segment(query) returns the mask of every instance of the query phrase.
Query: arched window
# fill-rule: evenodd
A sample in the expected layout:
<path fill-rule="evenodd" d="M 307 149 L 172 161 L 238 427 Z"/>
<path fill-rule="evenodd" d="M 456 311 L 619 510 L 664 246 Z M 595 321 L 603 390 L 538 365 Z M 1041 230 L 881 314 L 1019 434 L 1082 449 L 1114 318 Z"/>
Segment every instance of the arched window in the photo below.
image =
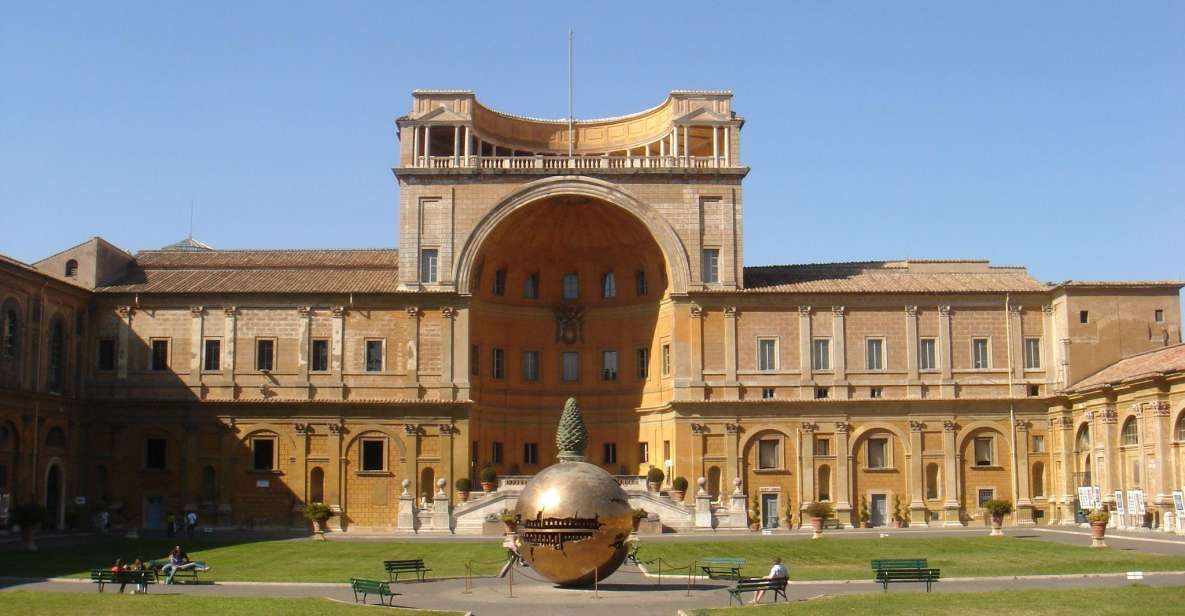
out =
<path fill-rule="evenodd" d="M 66 440 L 65 435 L 62 429 L 58 427 L 53 427 L 47 434 L 45 442 L 47 448 L 66 448 Z"/>
<path fill-rule="evenodd" d="M 310 471 L 309 488 L 309 501 L 313 503 L 320 503 L 324 502 L 324 470 L 320 467 L 315 467 Z"/>
<path fill-rule="evenodd" d="M 3 315 L 4 317 L 3 328 L 0 332 L 2 336 L 2 352 L 4 357 L 9 358 L 16 358 L 18 350 L 19 320 L 19 314 L 17 308 L 13 303 L 10 302 L 5 305 Z"/>
<path fill-rule="evenodd" d="M 66 262 L 64 271 L 65 277 L 72 278 L 77 277 L 78 263 L 75 259 L 71 259 Z"/>
<path fill-rule="evenodd" d="M 1032 495 L 1035 497 L 1045 497 L 1045 468 L 1043 463 L 1037 461 L 1032 468 Z"/>
<path fill-rule="evenodd" d="M 1090 444 L 1091 442 L 1089 428 L 1088 424 L 1083 424 L 1078 431 L 1075 443 L 1075 449 L 1079 452 L 1085 452 L 1090 450 Z"/>
<path fill-rule="evenodd" d="M 817 486 L 817 501 L 831 501 L 830 487 L 831 481 L 831 473 L 828 465 L 823 465 L 818 469 Z"/>
<path fill-rule="evenodd" d="M 1175 432 L 1175 436 L 1176 440 L 1181 441 L 1185 441 L 1185 411 L 1180 416 L 1177 422 Z"/>
<path fill-rule="evenodd" d="M 710 497 L 715 501 L 720 495 L 721 471 L 718 466 L 713 466 L 709 468 L 707 476 L 707 490 Z"/>
<path fill-rule="evenodd" d="M 1138 426 L 1134 417 L 1129 417 L 1125 422 L 1122 429 L 1121 438 L 1121 444 L 1126 446 L 1139 444 Z"/>
<path fill-rule="evenodd" d="M 434 471 L 430 466 L 421 470 L 421 481 L 420 490 L 421 496 L 426 498 L 427 502 L 430 503 L 433 501 L 435 490 L 434 481 L 435 483 Z"/>
<path fill-rule="evenodd" d="M 65 350 L 64 332 L 61 317 L 55 317 L 50 327 L 48 345 L 48 388 L 51 393 L 61 393 L 63 385 L 65 372 L 64 368 Z"/>
<path fill-rule="evenodd" d="M 940 480 L 939 476 L 940 468 L 937 463 L 931 463 L 926 466 L 925 481 L 925 488 L 926 498 L 930 500 L 937 500 L 940 496 L 939 484 Z"/>

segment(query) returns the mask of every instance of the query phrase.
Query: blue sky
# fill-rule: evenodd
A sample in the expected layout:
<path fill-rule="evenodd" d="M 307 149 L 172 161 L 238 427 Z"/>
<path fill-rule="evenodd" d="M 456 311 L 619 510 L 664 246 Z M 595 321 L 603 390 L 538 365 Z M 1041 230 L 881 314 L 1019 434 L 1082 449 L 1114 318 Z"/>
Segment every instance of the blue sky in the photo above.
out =
<path fill-rule="evenodd" d="M 741 155 L 753 169 L 745 184 L 745 255 L 748 265 L 897 258 L 988 258 L 999 264 L 1026 264 L 1038 279 L 1185 278 L 1178 239 L 1185 219 L 1185 3 L 1023 2 L 676 3 L 487 3 L 413 8 L 401 2 L 281 3 L 3 3 L 0 11 L 0 253 L 35 261 L 96 234 L 130 250 L 159 247 L 186 235 L 191 200 L 196 206 L 195 236 L 217 247 L 377 247 L 397 243 L 396 145 L 392 120 L 409 109 L 412 88 L 469 88 L 496 110 L 545 117 L 566 116 L 566 33 L 576 29 L 576 116 L 598 117 L 638 111 L 660 102 L 671 88 L 732 89 L 735 109 L 746 118 Z"/>

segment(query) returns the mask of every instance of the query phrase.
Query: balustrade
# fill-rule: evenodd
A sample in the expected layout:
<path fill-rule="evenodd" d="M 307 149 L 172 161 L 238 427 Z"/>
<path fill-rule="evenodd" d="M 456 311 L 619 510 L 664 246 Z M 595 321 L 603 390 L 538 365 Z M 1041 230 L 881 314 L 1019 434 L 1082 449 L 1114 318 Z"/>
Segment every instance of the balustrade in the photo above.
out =
<path fill-rule="evenodd" d="M 660 169 L 691 168 L 698 169 L 723 168 L 733 167 L 722 158 L 709 156 L 678 156 L 662 155 L 640 156 L 579 156 L 575 157 L 557 156 L 474 156 L 418 156 L 413 159 L 413 167 L 437 169 L 464 168 L 519 170 L 549 170 Z"/>

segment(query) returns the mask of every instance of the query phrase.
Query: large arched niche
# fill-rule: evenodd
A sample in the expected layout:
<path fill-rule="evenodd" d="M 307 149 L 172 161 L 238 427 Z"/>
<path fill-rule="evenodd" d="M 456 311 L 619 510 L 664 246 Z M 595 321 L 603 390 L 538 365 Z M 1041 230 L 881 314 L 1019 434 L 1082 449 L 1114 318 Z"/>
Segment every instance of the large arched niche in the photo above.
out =
<path fill-rule="evenodd" d="M 547 178 L 529 184 L 504 199 L 481 219 L 467 238 L 456 261 L 454 276 L 459 292 L 466 294 L 472 289 L 482 253 L 490 236 L 510 217 L 518 211 L 554 197 L 583 197 L 612 205 L 627 213 L 647 230 L 660 249 L 664 258 L 670 294 L 685 294 L 690 287 L 690 268 L 687 254 L 675 230 L 665 218 L 644 202 L 616 185 L 590 177 L 573 176 Z"/>

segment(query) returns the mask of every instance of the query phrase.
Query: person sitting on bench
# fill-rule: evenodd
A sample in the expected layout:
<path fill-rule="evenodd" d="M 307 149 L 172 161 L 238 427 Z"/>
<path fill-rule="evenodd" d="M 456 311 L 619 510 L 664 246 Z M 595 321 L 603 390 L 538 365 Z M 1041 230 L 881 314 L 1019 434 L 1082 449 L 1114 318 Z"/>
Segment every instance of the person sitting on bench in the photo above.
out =
<path fill-rule="evenodd" d="M 760 579 L 788 579 L 788 569 L 783 565 L 781 557 L 776 557 L 773 562 L 769 575 Z M 766 591 L 760 590 L 756 592 L 752 603 L 756 604 L 760 602 Z"/>
<path fill-rule="evenodd" d="M 147 586 L 144 580 L 146 566 L 141 558 L 137 558 L 128 569 L 130 571 L 136 572 L 137 576 L 136 588 L 133 590 L 133 594 L 140 594 L 147 593 Z"/>
<path fill-rule="evenodd" d="M 126 577 L 119 575 L 128 571 L 119 557 L 114 564 L 110 569 L 112 573 L 116 574 L 113 581 L 120 581 L 120 588 L 119 592 L 123 594 L 127 581 Z"/>
<path fill-rule="evenodd" d="M 186 552 L 183 551 L 181 547 L 177 544 L 169 554 L 169 562 L 161 569 L 166 575 L 166 584 L 173 584 L 176 571 L 195 568 L 197 564 L 190 560 Z"/>

